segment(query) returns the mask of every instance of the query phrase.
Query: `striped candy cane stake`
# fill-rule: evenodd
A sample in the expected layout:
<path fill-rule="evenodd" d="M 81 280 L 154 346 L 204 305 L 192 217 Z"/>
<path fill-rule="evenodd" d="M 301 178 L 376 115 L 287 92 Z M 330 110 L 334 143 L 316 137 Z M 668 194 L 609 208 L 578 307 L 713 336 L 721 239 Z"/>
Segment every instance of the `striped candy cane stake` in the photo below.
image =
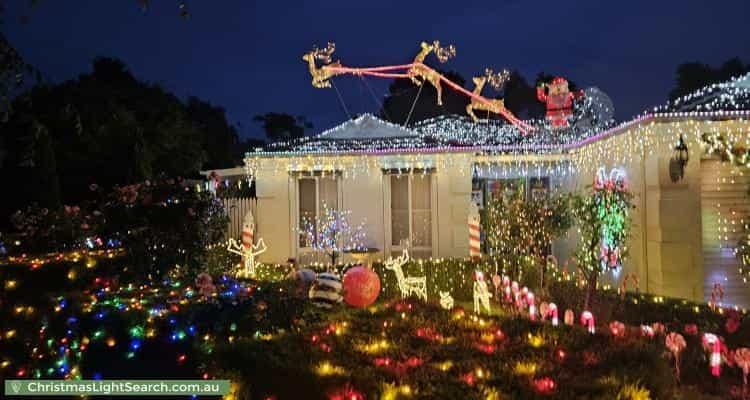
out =
<path fill-rule="evenodd" d="M 254 220 L 253 216 L 251 212 L 247 212 L 244 219 L 243 223 L 242 238 L 242 246 L 246 249 L 250 249 L 254 243 Z"/>
<path fill-rule="evenodd" d="M 547 312 L 552 318 L 552 325 L 557 327 L 558 323 L 558 309 L 555 303 L 550 303 L 548 306 Z"/>
<path fill-rule="evenodd" d="M 593 314 L 589 311 L 584 311 L 581 315 L 581 323 L 588 328 L 589 333 L 594 334 L 595 332 L 595 322 Z"/>
<path fill-rule="evenodd" d="M 469 238 L 469 254 L 471 258 L 477 258 L 481 257 L 480 242 L 480 218 L 478 206 L 474 201 L 470 201 L 470 205 L 468 218 Z"/>
<path fill-rule="evenodd" d="M 720 376 L 721 356 L 721 342 L 718 337 L 714 334 L 710 333 L 706 333 L 703 337 L 703 346 L 711 352 L 709 366 L 710 364 L 712 375 L 717 377 Z"/>

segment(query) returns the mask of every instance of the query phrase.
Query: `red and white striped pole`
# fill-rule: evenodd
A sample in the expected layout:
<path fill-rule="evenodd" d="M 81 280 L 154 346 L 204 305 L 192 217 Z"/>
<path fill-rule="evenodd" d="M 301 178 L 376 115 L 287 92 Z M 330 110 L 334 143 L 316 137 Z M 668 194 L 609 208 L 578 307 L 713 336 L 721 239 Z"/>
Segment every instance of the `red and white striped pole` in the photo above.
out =
<path fill-rule="evenodd" d="M 252 214 L 249 210 L 244 218 L 243 222 L 242 239 L 242 245 L 244 253 L 252 252 L 252 247 L 254 243 L 254 219 Z M 243 265 L 246 265 L 245 257 L 243 257 Z"/>
<path fill-rule="evenodd" d="M 470 205 L 468 218 L 469 238 L 469 255 L 471 259 L 481 258 L 480 239 L 480 218 L 478 206 L 474 201 L 470 201 Z"/>

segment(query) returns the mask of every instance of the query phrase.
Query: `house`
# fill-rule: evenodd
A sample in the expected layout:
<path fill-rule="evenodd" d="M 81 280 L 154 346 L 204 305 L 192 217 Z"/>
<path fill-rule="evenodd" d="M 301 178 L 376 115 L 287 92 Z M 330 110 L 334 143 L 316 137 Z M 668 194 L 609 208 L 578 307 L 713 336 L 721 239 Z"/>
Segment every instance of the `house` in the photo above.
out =
<path fill-rule="evenodd" d="M 632 214 L 634 228 L 629 243 L 630 256 L 619 274 L 609 274 L 603 279 L 616 286 L 627 272 L 638 274 L 640 290 L 660 295 L 708 301 L 717 282 L 724 292 L 721 302 L 750 307 L 750 287 L 742 281 L 748 276 L 733 253 L 737 242 L 744 234 L 743 226 L 750 210 L 747 194 L 750 178 L 744 168 L 719 159 L 716 150 L 734 157 L 750 144 L 750 74 L 731 81 L 706 87 L 693 94 L 617 125 L 607 118 L 574 117 L 569 127 L 553 128 L 545 121 L 526 121 L 536 129 L 526 135 L 511 124 L 495 120 L 475 122 L 463 117 L 441 117 L 405 127 L 386 122 L 365 114 L 318 135 L 289 142 L 272 144 L 245 155 L 245 170 L 257 183 L 256 237 L 263 237 L 269 247 L 261 260 L 269 262 L 283 262 L 292 256 L 303 262 L 316 260 L 314 255 L 300 240 L 296 228 L 304 217 L 319 215 L 324 206 L 351 211 L 351 223 L 365 221 L 368 247 L 377 248 L 380 259 L 400 252 L 405 239 L 410 241 L 412 256 L 424 258 L 467 257 L 469 250 L 467 219 L 472 199 L 479 202 L 491 192 L 516 185 L 532 192 L 554 187 L 573 192 L 591 184 L 598 169 L 623 168 L 637 208 Z M 578 236 L 573 232 L 552 245 L 552 252 L 560 261 L 571 257 Z M 684 168 L 670 161 L 682 136 L 690 156 Z"/>

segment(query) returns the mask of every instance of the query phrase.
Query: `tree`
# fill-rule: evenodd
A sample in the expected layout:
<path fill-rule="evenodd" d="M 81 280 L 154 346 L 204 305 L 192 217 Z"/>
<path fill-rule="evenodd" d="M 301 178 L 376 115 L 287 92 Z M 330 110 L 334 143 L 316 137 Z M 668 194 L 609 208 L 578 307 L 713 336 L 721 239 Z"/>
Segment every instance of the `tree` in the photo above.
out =
<path fill-rule="evenodd" d="M 237 132 L 237 128 L 231 125 L 227 122 L 225 108 L 215 106 L 196 97 L 190 96 L 187 101 L 186 111 L 189 116 L 203 135 L 203 147 L 206 152 L 207 160 L 204 164 L 203 168 L 224 168 L 237 165 L 240 160 L 235 153 L 235 149 L 240 140 Z"/>
<path fill-rule="evenodd" d="M 317 215 L 312 218 L 304 218 L 300 232 L 302 242 L 308 247 L 312 248 L 319 252 L 323 253 L 330 257 L 332 265 L 335 265 L 338 257 L 342 252 L 353 250 L 361 250 L 365 248 L 364 243 L 365 238 L 364 223 L 361 223 L 357 226 L 353 226 L 349 220 L 351 211 L 342 211 L 324 206 L 321 215 Z"/>
<path fill-rule="evenodd" d="M 586 296 L 583 309 L 588 310 L 597 284 L 598 276 L 605 271 L 621 267 L 628 254 L 626 242 L 629 237 L 631 225 L 630 210 L 634 208 L 632 201 L 633 196 L 628 189 L 624 180 L 624 176 L 613 170 L 609 177 L 605 177 L 602 168 L 598 174 L 594 184 L 588 194 L 575 196 L 573 201 L 575 214 L 581 235 L 581 239 L 576 255 L 579 265 L 579 270 L 586 281 Z"/>
<path fill-rule="evenodd" d="M 742 75 L 750 72 L 750 65 L 744 64 L 740 59 L 735 57 L 726 61 L 718 68 L 714 68 L 706 64 L 698 62 L 689 62 L 680 64 L 676 69 L 676 78 L 675 87 L 669 92 L 669 98 L 671 101 L 691 93 L 708 85 L 728 80 L 734 77 Z"/>
<path fill-rule="evenodd" d="M 306 120 L 306 118 L 302 116 L 295 117 L 285 113 L 269 112 L 262 115 L 256 115 L 253 120 L 262 124 L 263 128 L 268 139 L 272 141 L 287 141 L 304 137 L 305 130 L 312 129 L 312 124 Z"/>
<path fill-rule="evenodd" d="M 554 238 L 561 236 L 571 227 L 573 222 L 570 207 L 570 196 L 566 194 L 556 193 L 540 197 L 527 199 L 522 187 L 506 196 L 497 196 L 490 199 L 484 216 L 483 223 L 488 252 L 499 257 L 503 267 L 514 271 L 528 264 L 544 265 L 543 258 L 548 254 L 549 246 Z"/>
<path fill-rule="evenodd" d="M 504 86 L 504 90 L 505 107 L 515 115 L 522 119 L 543 118 L 545 111 L 545 107 L 543 103 L 537 100 L 535 87 L 532 87 L 520 73 L 516 71 L 512 71 L 508 80 Z"/>
<path fill-rule="evenodd" d="M 6 214 L 21 205 L 11 201 L 26 203 L 46 199 L 57 179 L 60 192 L 59 201 L 74 203 L 85 197 L 92 182 L 105 187 L 153 179 L 159 176 L 191 176 L 207 166 L 218 167 L 236 165 L 238 140 L 235 128 L 228 124 L 222 109 L 192 97 L 186 104 L 157 85 L 140 82 L 128 69 L 122 61 L 109 58 L 96 58 L 93 63 L 93 71 L 59 84 L 37 85 L 13 100 L 14 111 L 6 122 L 1 125 L 0 138 L 6 151 L 2 171 L 5 181 L 25 188 L 41 168 L 46 168 L 41 175 L 51 182 L 49 188 L 3 200 Z M 42 152 L 46 161 L 44 165 L 39 164 Z"/>

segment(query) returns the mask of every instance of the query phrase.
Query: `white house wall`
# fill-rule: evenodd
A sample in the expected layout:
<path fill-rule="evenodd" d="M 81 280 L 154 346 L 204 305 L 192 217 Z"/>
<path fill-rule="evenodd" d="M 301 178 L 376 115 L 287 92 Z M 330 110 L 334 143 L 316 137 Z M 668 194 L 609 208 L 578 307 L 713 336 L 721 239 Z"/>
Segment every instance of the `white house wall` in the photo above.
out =
<path fill-rule="evenodd" d="M 569 191 L 580 191 L 592 184 L 597 168 L 625 167 L 636 208 L 632 213 L 633 228 L 629 244 L 629 257 L 619 274 L 606 273 L 601 282 L 618 287 L 625 274 L 634 273 L 639 277 L 640 290 L 660 295 L 702 300 L 710 297 L 711 277 L 720 266 L 704 265 L 703 233 L 701 206 L 701 149 L 699 138 L 701 133 L 718 131 L 747 135 L 750 131 L 750 122 L 739 120 L 727 121 L 712 121 L 652 122 L 631 127 L 615 136 L 595 142 L 566 156 L 578 161 L 567 175 L 551 176 L 553 185 Z M 433 255 L 440 257 L 465 257 L 468 253 L 468 207 L 471 189 L 471 168 L 477 157 L 471 154 L 434 154 L 433 207 Z M 264 237 L 270 249 L 260 258 L 267 262 L 283 262 L 294 253 L 292 227 L 295 223 L 296 194 L 294 182 L 287 171 L 288 158 L 263 158 L 257 179 L 258 213 L 256 217 L 258 236 Z M 342 206 L 351 211 L 353 222 L 367 221 L 368 246 L 387 250 L 387 195 L 382 173 L 375 165 L 366 172 L 342 178 Z M 669 178 L 669 161 L 679 133 L 684 133 L 691 153 L 683 181 L 673 183 Z M 561 265 L 574 254 L 578 236 L 575 227 L 567 236 L 554 242 L 553 251 Z M 378 156 L 368 156 L 374 165 Z M 743 286 L 735 290 L 748 290 Z M 380 257 L 389 256 L 385 251 Z"/>

